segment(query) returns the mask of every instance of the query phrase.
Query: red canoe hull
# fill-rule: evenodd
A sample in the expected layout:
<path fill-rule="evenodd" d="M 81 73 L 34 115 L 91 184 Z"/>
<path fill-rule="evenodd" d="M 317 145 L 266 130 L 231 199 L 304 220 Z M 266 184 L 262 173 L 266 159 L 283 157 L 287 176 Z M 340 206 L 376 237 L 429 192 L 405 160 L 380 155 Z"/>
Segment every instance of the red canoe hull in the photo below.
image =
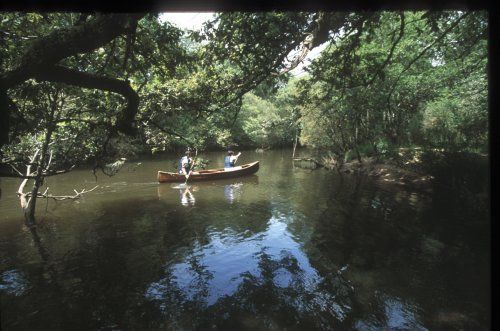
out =
<path fill-rule="evenodd" d="M 259 161 L 251 163 L 242 165 L 237 167 L 231 168 L 231 170 L 224 170 L 224 168 L 207 170 L 202 170 L 193 172 L 190 176 L 188 180 L 191 181 L 214 180 L 219 179 L 231 178 L 244 176 L 252 174 L 259 170 Z M 157 179 L 159 183 L 170 182 L 185 182 L 186 180 L 185 176 L 174 172 L 170 172 L 158 171 Z"/>

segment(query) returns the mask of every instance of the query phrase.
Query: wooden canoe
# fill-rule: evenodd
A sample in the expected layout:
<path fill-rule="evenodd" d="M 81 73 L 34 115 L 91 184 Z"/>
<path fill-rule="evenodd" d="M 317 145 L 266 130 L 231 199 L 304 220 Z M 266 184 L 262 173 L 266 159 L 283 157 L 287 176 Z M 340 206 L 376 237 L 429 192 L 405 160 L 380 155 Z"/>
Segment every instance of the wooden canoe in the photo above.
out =
<path fill-rule="evenodd" d="M 220 179 L 231 178 L 249 175 L 254 173 L 259 170 L 259 161 L 255 161 L 255 162 L 231 168 L 225 169 L 223 168 L 206 170 L 194 171 L 190 176 L 188 180 L 189 181 L 211 180 Z M 170 172 L 158 171 L 157 179 L 159 183 L 168 182 L 185 182 L 186 179 L 184 175 L 174 172 Z"/>

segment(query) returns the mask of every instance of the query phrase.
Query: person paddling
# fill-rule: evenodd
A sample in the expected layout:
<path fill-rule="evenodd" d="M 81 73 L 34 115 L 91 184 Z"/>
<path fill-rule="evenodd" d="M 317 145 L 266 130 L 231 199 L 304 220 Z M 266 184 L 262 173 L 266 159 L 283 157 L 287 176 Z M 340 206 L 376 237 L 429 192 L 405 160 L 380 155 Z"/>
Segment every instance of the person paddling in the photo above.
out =
<path fill-rule="evenodd" d="M 190 175 L 191 175 L 193 163 L 193 160 L 191 156 L 191 150 L 188 148 L 186 151 L 184 156 L 179 160 L 179 164 L 178 169 L 179 174 L 183 174 L 186 178 L 186 182 Z"/>
<path fill-rule="evenodd" d="M 224 168 L 231 168 L 235 166 L 235 162 L 236 163 L 238 158 L 241 154 L 241 152 L 240 152 L 236 155 L 233 154 L 235 153 L 231 150 L 228 150 L 227 154 L 224 159 Z"/>

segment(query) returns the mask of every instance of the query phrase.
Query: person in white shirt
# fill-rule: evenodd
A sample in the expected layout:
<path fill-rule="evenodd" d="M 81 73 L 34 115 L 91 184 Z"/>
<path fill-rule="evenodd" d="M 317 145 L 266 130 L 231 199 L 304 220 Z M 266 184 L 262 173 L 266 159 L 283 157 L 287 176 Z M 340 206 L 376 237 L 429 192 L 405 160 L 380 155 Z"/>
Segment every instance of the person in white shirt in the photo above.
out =
<path fill-rule="evenodd" d="M 191 153 L 190 149 L 187 149 L 184 156 L 179 160 L 178 172 L 181 174 L 185 175 L 186 179 L 188 178 L 192 171 L 191 171 L 193 163 L 193 159 L 191 157 Z"/>

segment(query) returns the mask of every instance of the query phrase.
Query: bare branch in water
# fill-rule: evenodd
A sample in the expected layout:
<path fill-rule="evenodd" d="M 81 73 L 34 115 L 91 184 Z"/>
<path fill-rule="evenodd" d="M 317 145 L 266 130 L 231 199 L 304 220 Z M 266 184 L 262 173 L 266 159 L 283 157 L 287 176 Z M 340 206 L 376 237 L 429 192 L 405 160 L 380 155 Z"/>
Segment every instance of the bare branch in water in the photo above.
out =
<path fill-rule="evenodd" d="M 74 188 L 75 195 L 56 195 L 48 194 L 48 192 L 49 188 L 46 189 L 44 193 L 39 193 L 37 194 L 37 198 L 51 198 L 58 201 L 65 200 L 73 199 L 77 199 L 81 197 L 85 194 L 95 190 L 100 185 L 96 185 L 96 186 L 89 190 L 83 189 L 79 192 L 75 189 Z M 31 193 L 29 193 L 25 195 L 31 197 Z"/>

